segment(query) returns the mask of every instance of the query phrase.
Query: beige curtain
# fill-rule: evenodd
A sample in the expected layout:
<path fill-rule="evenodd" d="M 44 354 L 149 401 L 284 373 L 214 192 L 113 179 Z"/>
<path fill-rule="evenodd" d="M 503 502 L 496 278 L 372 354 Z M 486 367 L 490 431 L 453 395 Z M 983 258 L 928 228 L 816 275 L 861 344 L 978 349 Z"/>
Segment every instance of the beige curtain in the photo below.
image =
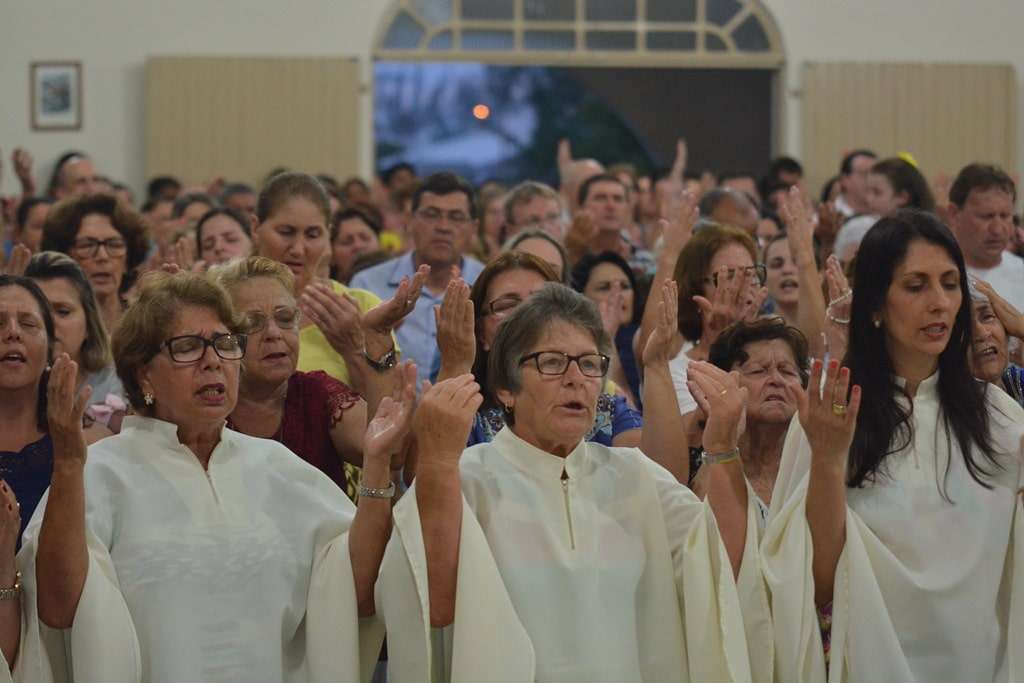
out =
<path fill-rule="evenodd" d="M 239 58 L 161 57 L 146 60 L 145 165 L 147 177 L 165 173 L 176 175 L 188 183 L 203 182 L 219 176 L 258 185 L 272 168 L 280 166 L 312 173 L 328 173 L 342 180 L 358 171 L 359 98 L 359 66 L 356 58 Z"/>
<path fill-rule="evenodd" d="M 826 180 L 836 174 L 843 152 L 866 146 L 885 158 L 905 150 L 913 155 L 929 181 L 939 172 L 954 176 L 962 166 L 974 161 L 995 163 L 1012 172 L 1016 167 L 1016 82 L 1012 65 L 876 63 L 807 63 L 803 70 L 802 103 L 802 155 L 806 164 L 808 188 L 816 194 Z"/>

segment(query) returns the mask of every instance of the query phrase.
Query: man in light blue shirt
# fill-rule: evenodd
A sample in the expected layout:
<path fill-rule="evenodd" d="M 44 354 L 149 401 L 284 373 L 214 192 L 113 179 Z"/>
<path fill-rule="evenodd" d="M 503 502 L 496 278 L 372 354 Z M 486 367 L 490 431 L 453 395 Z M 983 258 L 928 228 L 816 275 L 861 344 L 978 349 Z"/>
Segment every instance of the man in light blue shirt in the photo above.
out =
<path fill-rule="evenodd" d="M 483 268 L 483 264 L 465 255 L 477 231 L 477 216 L 472 187 L 464 180 L 450 173 L 437 173 L 426 178 L 413 195 L 410 228 L 414 243 L 414 251 L 355 274 L 350 287 L 369 290 L 385 301 L 393 296 L 404 276 L 411 280 L 420 265 L 428 265 L 431 270 L 413 311 L 395 331 L 404 358 L 417 362 L 418 384 L 429 377 L 439 355 L 434 307 L 442 302 L 447 287 L 456 272 L 471 286 Z"/>

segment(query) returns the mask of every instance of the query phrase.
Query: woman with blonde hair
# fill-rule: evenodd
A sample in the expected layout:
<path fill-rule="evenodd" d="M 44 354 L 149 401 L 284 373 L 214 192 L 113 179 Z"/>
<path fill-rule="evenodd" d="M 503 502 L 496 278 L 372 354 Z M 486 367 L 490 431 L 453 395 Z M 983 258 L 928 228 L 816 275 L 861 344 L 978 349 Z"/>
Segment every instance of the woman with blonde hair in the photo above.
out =
<path fill-rule="evenodd" d="M 359 356 L 347 368 L 364 388 L 365 400 L 347 385 L 321 371 L 298 372 L 300 311 L 292 294 L 294 281 L 291 271 L 281 264 L 263 257 L 250 257 L 214 268 L 209 275 L 226 289 L 236 310 L 246 318 L 247 344 L 237 404 L 227 421 L 228 426 L 245 434 L 279 441 L 302 458 L 325 473 L 354 500 L 359 494 L 352 468 L 362 465 L 364 432 L 381 399 L 391 393 L 391 378 L 375 371 Z M 390 346 L 389 335 L 377 337 L 361 328 L 359 317 L 352 312 L 350 333 L 356 346 Z M 412 392 L 416 374 L 410 379 L 407 366 L 400 377 L 405 389 Z"/>

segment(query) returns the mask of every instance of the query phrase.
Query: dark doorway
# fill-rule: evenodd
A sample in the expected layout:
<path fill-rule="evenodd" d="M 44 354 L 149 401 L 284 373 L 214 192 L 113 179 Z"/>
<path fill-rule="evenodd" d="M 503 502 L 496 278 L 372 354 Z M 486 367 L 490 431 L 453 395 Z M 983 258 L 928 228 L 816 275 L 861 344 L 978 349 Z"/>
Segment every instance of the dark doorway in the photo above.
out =
<path fill-rule="evenodd" d="M 747 170 L 760 175 L 771 157 L 773 122 L 773 70 L 762 70 L 503 66 L 457 63 L 408 63 L 378 62 L 375 69 L 375 130 L 378 169 L 401 160 L 411 161 L 421 174 L 444 169 L 457 171 L 476 183 L 491 179 L 511 183 L 528 177 L 555 182 L 555 151 L 558 139 L 569 137 L 576 158 L 593 157 L 605 163 L 628 161 L 645 173 L 670 165 L 678 136 L 687 138 L 690 170 Z"/>

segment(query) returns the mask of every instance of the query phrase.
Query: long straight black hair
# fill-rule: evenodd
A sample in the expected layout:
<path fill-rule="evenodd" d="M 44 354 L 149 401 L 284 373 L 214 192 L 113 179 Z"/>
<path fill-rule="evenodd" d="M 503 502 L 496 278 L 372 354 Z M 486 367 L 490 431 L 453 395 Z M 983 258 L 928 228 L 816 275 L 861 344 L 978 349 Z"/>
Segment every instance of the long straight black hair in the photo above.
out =
<path fill-rule="evenodd" d="M 844 363 L 851 371 L 851 383 L 862 386 L 862 400 L 855 433 L 849 453 L 847 484 L 853 488 L 877 481 L 885 458 L 907 447 L 913 438 L 910 423 L 910 411 L 897 401 L 898 393 L 907 394 L 896 382 L 893 364 L 887 348 L 885 327 L 875 327 L 874 320 L 884 307 L 895 269 L 905 259 L 911 242 L 922 241 L 944 248 L 959 271 L 962 299 L 948 344 L 939 356 L 937 390 L 940 403 L 940 427 L 945 432 L 947 447 L 955 437 L 970 476 L 985 488 L 992 488 L 987 480 L 1000 466 L 995 456 L 984 384 L 972 377 L 966 360 L 972 337 L 971 300 L 963 255 L 951 231 L 932 214 L 916 210 L 902 210 L 878 221 L 865 235 L 857 254 L 848 349 Z"/>

